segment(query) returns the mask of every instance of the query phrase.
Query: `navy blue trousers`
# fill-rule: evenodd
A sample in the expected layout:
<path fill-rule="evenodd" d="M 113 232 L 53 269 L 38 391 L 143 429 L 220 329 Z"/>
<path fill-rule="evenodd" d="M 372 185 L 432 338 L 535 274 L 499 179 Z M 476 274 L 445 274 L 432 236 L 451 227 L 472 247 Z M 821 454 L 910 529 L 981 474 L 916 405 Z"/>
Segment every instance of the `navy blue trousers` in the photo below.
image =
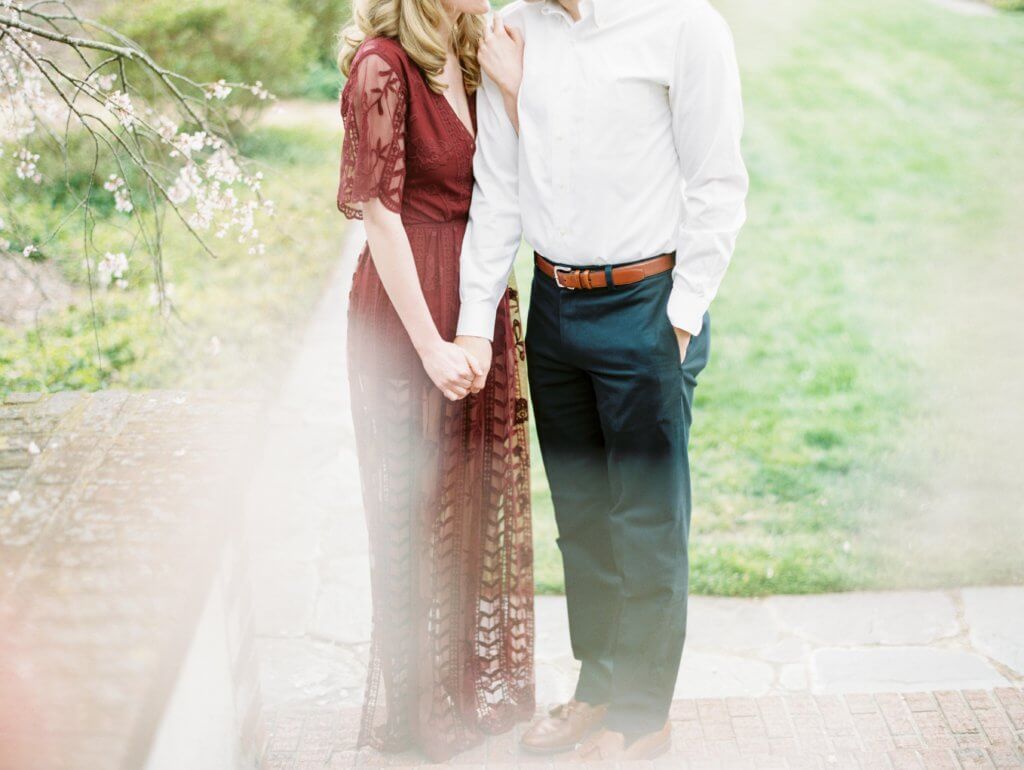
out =
<path fill-rule="evenodd" d="M 685 637 L 688 584 L 688 537 L 691 509 L 690 475 L 687 449 L 696 379 L 709 357 L 710 322 L 706 315 L 701 333 L 691 341 L 684 364 L 680 364 L 677 343 L 665 310 L 672 284 L 670 272 L 631 285 L 591 291 L 561 290 L 551 278 L 535 269 L 526 338 L 529 380 L 540 446 L 552 494 L 565 575 L 570 631 L 574 656 L 582 663 L 576 698 L 587 703 L 610 703 L 607 727 L 633 737 L 660 729 L 668 717 Z"/>

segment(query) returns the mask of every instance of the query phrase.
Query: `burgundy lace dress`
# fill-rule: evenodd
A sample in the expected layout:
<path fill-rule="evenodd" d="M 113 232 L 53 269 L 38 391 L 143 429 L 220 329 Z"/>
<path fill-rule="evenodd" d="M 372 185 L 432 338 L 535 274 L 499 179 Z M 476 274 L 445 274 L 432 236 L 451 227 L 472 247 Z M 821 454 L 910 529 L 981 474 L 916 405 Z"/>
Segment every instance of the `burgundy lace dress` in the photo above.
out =
<path fill-rule="evenodd" d="M 359 258 L 349 302 L 349 374 L 364 501 L 370 538 L 373 609 L 372 647 L 359 743 L 392 752 L 417 747 L 437 762 L 480 742 L 485 734 L 503 732 L 534 713 L 533 636 L 533 588 L 526 401 L 520 369 L 525 359 L 516 291 L 509 289 L 497 312 L 491 371 L 485 391 L 459 402 L 448 402 L 430 381 L 380 281 L 367 246 Z M 435 94 L 396 41 L 371 38 L 359 50 L 341 100 L 345 131 L 338 206 L 349 218 L 361 218 L 361 203 L 376 198 L 403 218 L 427 304 L 443 338 L 454 338 L 459 306 L 459 256 L 471 200 L 474 139 L 442 94 Z"/>

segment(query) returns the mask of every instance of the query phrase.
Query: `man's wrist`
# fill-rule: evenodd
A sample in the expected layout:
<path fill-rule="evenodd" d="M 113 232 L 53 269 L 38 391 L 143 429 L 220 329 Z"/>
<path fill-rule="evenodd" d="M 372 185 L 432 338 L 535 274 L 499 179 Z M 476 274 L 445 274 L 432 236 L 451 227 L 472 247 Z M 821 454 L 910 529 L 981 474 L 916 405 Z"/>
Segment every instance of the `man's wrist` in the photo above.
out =
<path fill-rule="evenodd" d="M 494 329 L 496 322 L 496 303 L 492 306 L 491 302 L 464 303 L 461 308 L 457 326 L 456 335 L 462 337 L 479 337 L 489 341 L 493 340 Z"/>
<path fill-rule="evenodd" d="M 463 342 L 469 344 L 480 343 L 484 343 L 488 345 L 492 345 L 492 341 L 488 338 L 472 334 L 460 334 L 455 337 L 455 342 L 458 344 Z"/>
<path fill-rule="evenodd" d="M 492 341 L 483 337 L 472 335 L 460 335 L 455 337 L 455 344 L 464 350 L 472 354 L 485 371 L 489 369 L 492 356 Z"/>
<path fill-rule="evenodd" d="M 708 305 L 703 297 L 688 290 L 677 281 L 669 297 L 667 312 L 669 321 L 675 329 L 689 333 L 692 337 L 699 334 L 703 325 L 703 317 Z"/>

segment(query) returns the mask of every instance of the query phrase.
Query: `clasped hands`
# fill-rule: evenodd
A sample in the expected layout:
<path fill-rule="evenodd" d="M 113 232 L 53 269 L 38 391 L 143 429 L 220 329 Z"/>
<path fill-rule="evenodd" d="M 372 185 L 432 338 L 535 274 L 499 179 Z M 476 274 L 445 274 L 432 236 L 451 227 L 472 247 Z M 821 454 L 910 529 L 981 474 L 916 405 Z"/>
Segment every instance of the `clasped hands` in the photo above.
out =
<path fill-rule="evenodd" d="M 418 351 L 426 373 L 447 399 L 454 401 L 460 400 L 472 393 L 478 393 L 484 388 L 491 363 L 492 354 L 490 341 L 484 338 L 463 336 L 456 338 L 455 342 L 447 342 L 439 337 L 426 349 Z"/>
<path fill-rule="evenodd" d="M 483 390 L 492 362 L 492 342 L 486 338 L 473 336 L 458 336 L 453 343 L 441 341 L 435 348 L 421 356 L 428 375 L 450 401 L 456 401 Z M 674 329 L 679 348 L 680 362 L 684 362 L 691 337 L 690 333 L 678 328 Z"/>

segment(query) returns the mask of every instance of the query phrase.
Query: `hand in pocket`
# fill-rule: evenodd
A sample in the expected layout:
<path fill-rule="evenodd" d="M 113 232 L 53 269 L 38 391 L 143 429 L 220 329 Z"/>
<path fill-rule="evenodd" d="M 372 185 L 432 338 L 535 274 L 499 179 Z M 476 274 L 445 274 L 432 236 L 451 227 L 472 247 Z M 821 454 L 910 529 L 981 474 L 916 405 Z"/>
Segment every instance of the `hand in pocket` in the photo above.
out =
<path fill-rule="evenodd" d="M 690 333 L 678 328 L 673 327 L 679 348 L 680 364 L 682 364 L 685 360 L 689 344 L 692 338 Z"/>

